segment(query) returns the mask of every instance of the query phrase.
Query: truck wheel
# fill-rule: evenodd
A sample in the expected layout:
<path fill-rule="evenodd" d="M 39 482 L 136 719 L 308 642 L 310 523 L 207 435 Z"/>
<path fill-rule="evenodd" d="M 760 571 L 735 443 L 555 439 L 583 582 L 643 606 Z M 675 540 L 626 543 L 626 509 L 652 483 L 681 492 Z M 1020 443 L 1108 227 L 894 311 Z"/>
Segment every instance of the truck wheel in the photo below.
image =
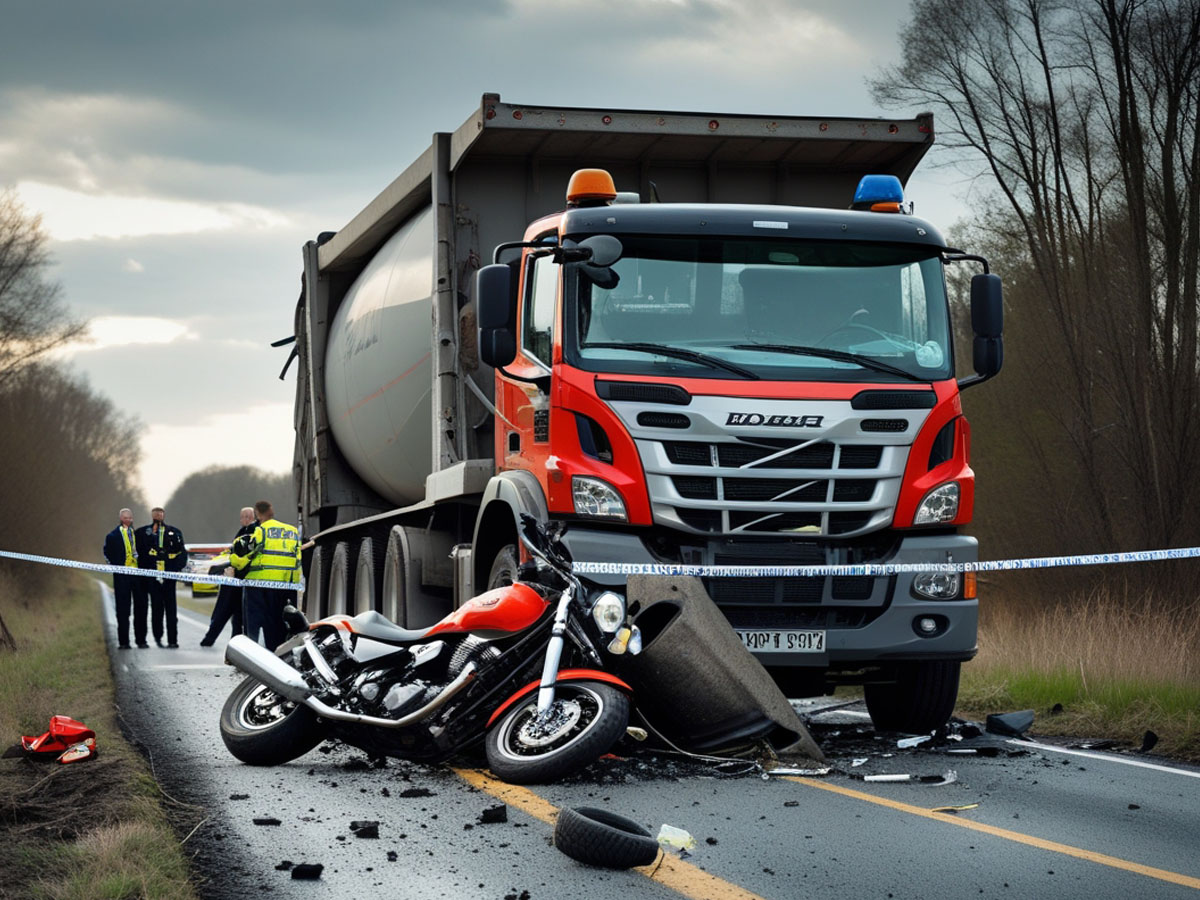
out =
<path fill-rule="evenodd" d="M 516 544 L 507 544 L 497 552 L 489 573 L 487 588 L 489 590 L 513 584 L 516 579 L 519 562 Z"/>
<path fill-rule="evenodd" d="M 330 564 L 328 580 L 328 596 L 327 615 L 346 614 L 352 597 L 354 569 L 351 550 L 348 542 L 342 541 L 336 544 Z"/>
<path fill-rule="evenodd" d="M 513 784 L 544 783 L 554 781 L 585 767 L 607 752 L 624 733 L 628 723 L 629 701 L 623 692 L 608 684 L 588 681 L 568 681 L 558 683 L 549 722 L 543 727 L 537 723 L 536 692 L 514 704 L 487 732 L 485 746 L 489 767 L 498 778 Z"/>
<path fill-rule="evenodd" d="M 379 609 L 378 602 L 378 584 L 384 562 L 382 549 L 376 550 L 376 540 L 371 537 L 364 537 L 360 543 L 353 582 L 354 586 L 352 613 L 357 614 Z"/>
<path fill-rule="evenodd" d="M 925 661 L 898 664 L 895 683 L 865 685 L 864 690 L 866 705 L 877 730 L 894 731 L 918 734 L 930 732 L 945 724 L 953 712 L 957 696 L 961 662 Z"/>
<path fill-rule="evenodd" d="M 406 610 L 409 561 L 407 557 L 406 544 L 401 526 L 394 526 L 389 533 L 384 559 L 380 603 L 380 612 L 390 621 L 402 627 L 408 627 Z"/>
<path fill-rule="evenodd" d="M 278 765 L 302 756 L 322 741 L 326 732 L 311 709 L 282 698 L 253 677 L 247 677 L 228 697 L 221 712 L 219 724 L 222 738 L 227 748 L 234 757 L 250 765 L 269 766 Z"/>
<path fill-rule="evenodd" d="M 303 603 L 303 612 L 310 621 L 316 621 L 324 617 L 324 596 L 328 563 L 327 557 L 328 553 L 327 547 L 318 546 L 313 549 L 311 556 L 308 575 L 306 579 Z"/>

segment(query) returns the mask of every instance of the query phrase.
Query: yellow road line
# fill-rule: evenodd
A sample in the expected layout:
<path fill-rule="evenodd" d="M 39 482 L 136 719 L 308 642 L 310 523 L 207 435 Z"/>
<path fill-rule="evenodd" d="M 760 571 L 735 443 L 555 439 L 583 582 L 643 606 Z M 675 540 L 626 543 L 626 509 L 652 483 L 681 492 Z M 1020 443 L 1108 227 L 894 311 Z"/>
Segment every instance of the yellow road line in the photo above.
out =
<path fill-rule="evenodd" d="M 719 878 L 669 853 L 663 853 L 656 865 L 636 868 L 632 870 L 693 900 L 763 900 L 763 898 L 742 887 Z M 454 769 L 455 773 L 469 784 L 547 824 L 554 825 L 559 809 L 529 789 L 499 781 L 485 771 L 472 769 Z"/>
<path fill-rule="evenodd" d="M 1019 843 L 1187 887 L 1200 889 L 1200 879 L 1174 872 L 1144 865 L 1108 855 L 961 818 L 951 814 L 942 813 L 862 792 L 830 783 L 792 777 L 785 777 L 790 781 L 809 787 L 827 791 L 940 822 L 961 827 Z"/>

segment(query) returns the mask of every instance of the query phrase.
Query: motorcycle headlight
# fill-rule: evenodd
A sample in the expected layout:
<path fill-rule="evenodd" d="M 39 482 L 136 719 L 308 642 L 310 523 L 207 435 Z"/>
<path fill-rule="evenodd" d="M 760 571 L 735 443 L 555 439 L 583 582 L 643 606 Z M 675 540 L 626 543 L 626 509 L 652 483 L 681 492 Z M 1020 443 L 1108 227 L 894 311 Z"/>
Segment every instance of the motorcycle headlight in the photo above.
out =
<path fill-rule="evenodd" d="M 573 502 L 576 515 L 620 521 L 627 521 L 625 505 L 621 496 L 615 488 L 601 479 L 585 476 L 573 476 L 572 481 Z"/>
<path fill-rule="evenodd" d="M 957 516 L 960 494 L 959 485 L 955 482 L 948 482 L 933 489 L 923 498 L 913 519 L 913 525 L 936 524 L 953 520 Z"/>
<path fill-rule="evenodd" d="M 626 613 L 624 599 L 617 594 L 612 592 L 605 592 L 597 599 L 592 608 L 591 613 L 593 619 L 602 632 L 609 634 L 615 633 L 624 622 Z"/>

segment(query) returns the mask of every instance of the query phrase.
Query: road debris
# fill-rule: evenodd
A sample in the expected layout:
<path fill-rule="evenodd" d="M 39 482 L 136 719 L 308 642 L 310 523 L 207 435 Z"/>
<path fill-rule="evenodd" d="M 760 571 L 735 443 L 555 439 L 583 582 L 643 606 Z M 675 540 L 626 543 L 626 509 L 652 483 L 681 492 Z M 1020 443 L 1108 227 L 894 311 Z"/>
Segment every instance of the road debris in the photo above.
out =
<path fill-rule="evenodd" d="M 764 776 L 786 776 L 817 777 L 827 775 L 832 771 L 832 767 L 806 768 L 778 766 L 764 771 Z"/>
<path fill-rule="evenodd" d="M 986 721 L 986 729 L 989 733 L 1021 737 L 1032 726 L 1034 719 L 1034 710 L 1029 709 L 1003 714 L 988 714 Z"/>
<path fill-rule="evenodd" d="M 934 738 L 936 732 L 930 734 L 915 736 L 898 740 L 896 744 L 897 748 L 904 749 L 912 748 L 924 743 L 929 742 Z"/>
<path fill-rule="evenodd" d="M 301 880 L 315 880 L 320 879 L 324 866 L 321 864 L 309 864 L 305 863 L 296 865 L 291 868 L 291 878 Z"/>
<path fill-rule="evenodd" d="M 399 797 L 404 798 L 424 798 L 436 796 L 436 794 L 425 788 L 410 788 L 400 792 Z"/>
<path fill-rule="evenodd" d="M 1146 753 L 1153 749 L 1157 744 L 1159 740 L 1159 736 L 1151 730 L 1147 730 L 1144 735 L 1142 744 L 1139 750 L 1142 753 Z"/>
<path fill-rule="evenodd" d="M 359 821 L 352 821 L 350 827 L 356 838 L 378 839 L 379 835 L 379 822 L 371 820 L 363 820 Z"/>
<path fill-rule="evenodd" d="M 916 776 L 910 773 L 882 774 L 875 774 L 862 776 L 863 780 L 867 782 L 885 783 L 916 782 L 933 786 L 943 786 L 957 782 L 957 774 L 955 770 L 947 770 L 941 775 L 932 775 Z"/>
<path fill-rule="evenodd" d="M 253 818 L 253 824 L 257 826 L 279 826 L 283 823 L 278 818 L 270 817 Z"/>
<path fill-rule="evenodd" d="M 930 811 L 936 813 L 941 813 L 953 815 L 959 812 L 975 809 L 979 807 L 980 803 L 972 803 L 958 806 L 944 806 L 932 808 Z"/>
<path fill-rule="evenodd" d="M 284 860 L 275 866 L 276 871 L 287 871 L 293 868 L 294 864 L 291 860 Z"/>
<path fill-rule="evenodd" d="M 858 767 L 863 765 L 869 761 L 869 758 L 865 757 L 859 758 L 853 758 L 851 762 L 851 767 Z"/>
<path fill-rule="evenodd" d="M 669 847 L 683 851 L 693 849 L 697 843 L 694 837 L 686 830 L 664 823 L 661 827 L 656 839 L 660 846 Z"/>
<path fill-rule="evenodd" d="M 504 803 L 496 806 L 485 808 L 480 815 L 478 819 L 478 824 L 493 824 L 506 823 L 508 820 L 507 807 Z"/>

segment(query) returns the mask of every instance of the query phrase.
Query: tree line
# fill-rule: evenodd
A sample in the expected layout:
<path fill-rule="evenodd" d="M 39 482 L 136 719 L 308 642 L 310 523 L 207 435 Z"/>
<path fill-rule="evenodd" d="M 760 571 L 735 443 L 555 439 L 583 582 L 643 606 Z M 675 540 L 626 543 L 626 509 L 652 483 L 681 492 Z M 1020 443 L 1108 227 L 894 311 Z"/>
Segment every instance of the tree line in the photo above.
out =
<path fill-rule="evenodd" d="M 1006 369 L 1001 377 L 963 398 L 975 431 L 973 453 L 980 476 L 977 527 L 990 556 L 1186 546 L 1200 543 L 1200 481 L 1192 470 L 1200 456 L 1200 277 L 1200 0 L 914 0 L 901 39 L 905 59 L 872 79 L 873 96 L 883 105 L 935 110 L 939 142 L 975 180 L 972 221 L 955 232 L 955 242 L 985 251 L 1006 281 Z M 1183 565 L 1162 573 L 1162 577 L 1190 579 Z"/>

